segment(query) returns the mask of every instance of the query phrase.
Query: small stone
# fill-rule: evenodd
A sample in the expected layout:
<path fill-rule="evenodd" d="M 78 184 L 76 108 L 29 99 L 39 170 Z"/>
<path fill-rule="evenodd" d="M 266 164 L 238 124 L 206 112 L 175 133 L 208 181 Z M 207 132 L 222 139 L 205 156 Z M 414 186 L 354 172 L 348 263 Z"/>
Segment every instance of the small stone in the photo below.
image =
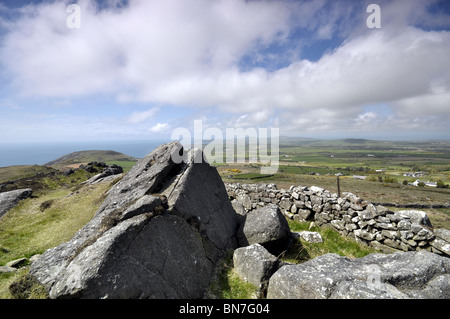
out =
<path fill-rule="evenodd" d="M 298 239 L 300 238 L 310 243 L 319 243 L 323 242 L 323 240 L 320 234 L 321 233 L 316 232 L 306 231 L 303 231 L 299 232 L 292 232 L 293 239 L 294 238 Z"/>
<path fill-rule="evenodd" d="M 17 269 L 12 267 L 6 266 L 0 266 L 0 273 L 8 273 L 16 271 Z"/>
<path fill-rule="evenodd" d="M 27 261 L 27 258 L 20 258 L 15 260 L 14 260 L 7 263 L 6 265 L 7 267 L 18 268 L 22 267 Z"/>

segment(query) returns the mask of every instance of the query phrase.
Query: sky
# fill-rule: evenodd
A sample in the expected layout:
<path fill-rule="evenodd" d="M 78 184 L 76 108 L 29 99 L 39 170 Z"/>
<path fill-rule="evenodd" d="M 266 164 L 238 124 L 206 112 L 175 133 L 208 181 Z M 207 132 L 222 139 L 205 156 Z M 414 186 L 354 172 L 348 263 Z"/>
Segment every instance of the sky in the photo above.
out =
<path fill-rule="evenodd" d="M 0 1 L 0 143 L 69 141 L 169 139 L 176 128 L 193 129 L 194 120 L 202 120 L 203 128 L 274 128 L 279 128 L 280 135 L 320 138 L 361 138 L 395 140 L 450 139 L 450 0 L 371 0 L 365 1 L 323 0 L 293 1 L 195 0 L 157 0 Z M 379 5 L 380 28 L 370 28 L 367 20 L 374 21 L 373 11 L 366 12 L 370 3 Z M 69 9 L 69 4 L 76 4 L 80 11 Z"/>

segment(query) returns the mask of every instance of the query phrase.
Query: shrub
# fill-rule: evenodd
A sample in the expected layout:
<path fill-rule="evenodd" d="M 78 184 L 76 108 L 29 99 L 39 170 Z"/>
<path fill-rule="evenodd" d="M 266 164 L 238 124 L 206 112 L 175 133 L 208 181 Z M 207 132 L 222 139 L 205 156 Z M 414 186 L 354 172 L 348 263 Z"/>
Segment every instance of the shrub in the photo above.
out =
<path fill-rule="evenodd" d="M 385 183 L 395 183 L 398 181 L 394 178 L 390 177 L 385 177 L 384 180 Z"/>
<path fill-rule="evenodd" d="M 437 186 L 435 187 L 440 188 L 448 188 L 448 185 L 443 182 L 442 180 L 438 180 L 437 182 Z"/>
<path fill-rule="evenodd" d="M 48 297 L 47 291 L 45 289 L 37 280 L 30 276 L 26 274 L 20 276 L 18 280 L 14 281 L 9 287 L 10 293 L 13 299 L 47 299 Z"/>

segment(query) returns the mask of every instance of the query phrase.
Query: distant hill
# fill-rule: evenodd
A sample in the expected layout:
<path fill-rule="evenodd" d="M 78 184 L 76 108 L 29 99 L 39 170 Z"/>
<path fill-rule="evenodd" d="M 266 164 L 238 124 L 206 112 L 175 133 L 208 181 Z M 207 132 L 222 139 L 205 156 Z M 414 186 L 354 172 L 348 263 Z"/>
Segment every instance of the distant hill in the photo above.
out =
<path fill-rule="evenodd" d="M 74 152 L 67 154 L 45 164 L 45 166 L 57 167 L 61 167 L 74 164 L 82 163 L 86 163 L 94 161 L 103 162 L 121 161 L 125 162 L 136 161 L 138 160 L 135 158 L 119 152 L 108 150 L 107 151 L 101 150 L 90 150 L 86 151 L 80 151 Z"/>
<path fill-rule="evenodd" d="M 290 137 L 280 136 L 280 146 L 286 147 L 299 146 L 340 146 L 368 144 L 374 144 L 383 143 L 383 141 L 376 141 L 372 140 L 355 138 L 335 139 L 322 139 L 299 137 Z"/>

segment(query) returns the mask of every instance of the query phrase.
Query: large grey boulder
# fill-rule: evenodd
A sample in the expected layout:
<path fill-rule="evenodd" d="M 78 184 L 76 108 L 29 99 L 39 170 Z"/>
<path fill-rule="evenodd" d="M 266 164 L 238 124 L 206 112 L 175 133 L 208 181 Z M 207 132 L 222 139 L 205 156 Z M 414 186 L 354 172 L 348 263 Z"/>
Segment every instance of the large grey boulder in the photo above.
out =
<path fill-rule="evenodd" d="M 20 189 L 6 192 L 0 193 L 0 218 L 5 214 L 11 209 L 16 206 L 19 202 L 20 201 L 29 197 L 32 195 L 32 189 L 28 188 L 26 189 Z"/>
<path fill-rule="evenodd" d="M 302 264 L 283 266 L 270 278 L 267 298 L 300 299 L 316 298 L 320 299 L 335 298 L 359 298 L 363 299 L 382 298 L 441 298 L 446 299 L 450 298 L 450 259 L 425 251 L 418 252 L 401 252 L 393 254 L 371 254 L 361 258 L 351 259 L 334 254 L 326 254 L 315 258 Z"/>
<path fill-rule="evenodd" d="M 261 296 L 264 296 L 269 280 L 273 273 L 279 269 L 283 264 L 280 260 L 271 254 L 260 244 L 255 244 L 248 246 L 239 248 L 234 251 L 233 260 L 234 269 L 238 276 L 244 280 L 255 285 L 259 289 Z"/>
<path fill-rule="evenodd" d="M 202 150 L 195 149 L 187 153 L 186 160 L 188 164 L 183 166 L 183 171 L 176 175 L 173 181 L 161 190 L 161 194 L 166 195 L 170 213 L 175 214 L 182 217 L 193 225 L 197 225 L 199 232 L 207 237 L 213 245 L 220 250 L 237 247 L 237 241 L 235 236 L 237 228 L 237 216 L 228 197 L 225 187 L 216 169 L 205 161 Z"/>
<path fill-rule="evenodd" d="M 39 281 L 48 290 L 50 298 L 202 298 L 213 276 L 216 264 L 228 249 L 235 249 L 237 240 L 235 236 L 237 228 L 236 216 L 219 175 L 216 170 L 202 159 L 202 151 L 192 150 L 187 153 L 177 141 L 162 145 L 137 163 L 111 190 L 92 220 L 69 241 L 47 251 L 32 264 L 29 275 Z"/>
<path fill-rule="evenodd" d="M 287 249 L 291 237 L 291 233 L 287 221 L 276 204 L 270 204 L 252 211 L 248 212 L 240 226 L 238 234 L 239 242 L 239 246 L 246 246 L 254 244 L 260 244 L 266 248 L 270 252 L 276 255 Z"/>

